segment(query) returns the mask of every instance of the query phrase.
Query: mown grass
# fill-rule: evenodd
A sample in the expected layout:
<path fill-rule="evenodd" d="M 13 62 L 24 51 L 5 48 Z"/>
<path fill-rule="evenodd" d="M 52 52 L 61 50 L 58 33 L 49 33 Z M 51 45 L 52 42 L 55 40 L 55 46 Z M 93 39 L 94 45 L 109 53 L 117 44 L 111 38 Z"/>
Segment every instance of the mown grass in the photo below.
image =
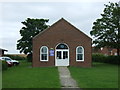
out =
<path fill-rule="evenodd" d="M 103 63 L 93 63 L 93 64 L 92 68 L 85 68 L 73 67 L 69 67 L 69 69 L 73 78 L 76 80 L 80 88 L 118 88 L 118 66 L 116 65 L 107 64 Z"/>
<path fill-rule="evenodd" d="M 60 88 L 60 84 L 58 72 L 57 67 L 45 67 L 33 68 L 31 67 L 31 63 L 25 62 L 26 61 L 21 61 L 20 65 L 15 67 L 12 67 L 7 70 L 2 72 L 2 88 Z M 80 88 L 118 88 L 118 66 L 116 65 L 107 64 L 103 63 L 93 63 L 93 64 L 92 68 L 88 68 L 74 67 L 69 67 L 69 69 L 73 78 L 76 80 Z"/>
<path fill-rule="evenodd" d="M 19 66 L 9 68 L 8 70 L 2 72 L 2 88 L 60 88 L 60 84 L 59 79 L 58 71 L 56 67 L 45 67 L 33 68 L 31 67 L 31 63 L 30 63 L 23 61 L 22 61 Z"/>

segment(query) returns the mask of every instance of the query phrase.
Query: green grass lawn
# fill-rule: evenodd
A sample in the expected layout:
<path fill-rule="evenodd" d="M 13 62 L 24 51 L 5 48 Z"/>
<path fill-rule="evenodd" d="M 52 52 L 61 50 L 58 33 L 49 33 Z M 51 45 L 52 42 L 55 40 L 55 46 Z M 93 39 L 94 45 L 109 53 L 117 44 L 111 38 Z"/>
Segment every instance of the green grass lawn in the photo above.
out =
<path fill-rule="evenodd" d="M 46 67 L 32 68 L 30 63 L 23 61 L 22 61 L 19 66 L 11 67 L 7 70 L 2 72 L 2 87 L 5 88 L 60 88 L 60 82 L 57 67 Z M 113 65 L 102 63 L 93 63 L 93 64 L 92 68 L 88 68 L 74 67 L 69 67 L 69 69 L 73 78 L 78 82 L 80 88 L 118 88 L 118 67 L 117 65 Z"/>
<path fill-rule="evenodd" d="M 85 68 L 73 67 L 69 67 L 69 69 L 73 78 L 76 80 L 80 88 L 118 88 L 118 67 L 117 65 L 113 65 L 102 63 L 93 63 L 93 64 L 92 68 Z"/>
<path fill-rule="evenodd" d="M 19 66 L 12 67 L 5 71 L 3 71 L 2 76 L 2 88 L 60 88 L 59 75 L 58 71 L 56 67 L 44 67 L 34 68 L 30 67 L 31 65 L 31 63 L 25 62 L 21 62 Z"/>

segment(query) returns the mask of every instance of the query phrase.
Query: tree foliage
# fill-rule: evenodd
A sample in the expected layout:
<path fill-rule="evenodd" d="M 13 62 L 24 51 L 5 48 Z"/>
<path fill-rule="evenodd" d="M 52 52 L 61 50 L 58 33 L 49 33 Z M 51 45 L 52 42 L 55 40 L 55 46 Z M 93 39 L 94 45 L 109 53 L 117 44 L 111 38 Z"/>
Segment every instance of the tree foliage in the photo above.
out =
<path fill-rule="evenodd" d="M 21 37 L 22 38 L 18 40 L 17 43 L 17 49 L 20 50 L 20 53 L 24 52 L 22 53 L 27 54 L 32 54 L 32 38 L 44 30 L 49 26 L 45 24 L 50 20 L 46 19 L 34 19 L 26 18 L 28 19 L 23 22 L 20 22 L 25 26 L 21 28 L 23 29 L 20 30 Z"/>
<path fill-rule="evenodd" d="M 120 8 L 118 4 L 119 3 L 112 3 L 110 1 L 108 5 L 105 5 L 105 7 L 103 12 L 104 13 L 100 15 L 102 16 L 101 18 L 96 20 L 93 24 L 92 31 L 90 33 L 93 37 L 94 38 L 93 45 L 94 43 L 96 47 L 99 47 L 97 48 L 108 46 L 106 47 L 116 48 L 118 50 L 118 54 L 119 54 L 120 44 Z"/>

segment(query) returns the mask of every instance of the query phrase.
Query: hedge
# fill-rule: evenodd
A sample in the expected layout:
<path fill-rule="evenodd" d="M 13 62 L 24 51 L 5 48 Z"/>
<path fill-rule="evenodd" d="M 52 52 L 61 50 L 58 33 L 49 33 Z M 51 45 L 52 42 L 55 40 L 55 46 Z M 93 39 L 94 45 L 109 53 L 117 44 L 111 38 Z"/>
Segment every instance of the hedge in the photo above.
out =
<path fill-rule="evenodd" d="M 117 64 L 117 66 L 120 62 L 120 56 L 106 56 L 102 54 L 92 54 L 92 61 L 95 62 L 99 62 L 113 64 Z"/>
<path fill-rule="evenodd" d="M 32 54 L 28 54 L 27 56 L 27 60 L 28 62 L 32 62 Z"/>
<path fill-rule="evenodd" d="M 8 65 L 7 65 L 6 61 L 2 61 L 2 69 L 3 71 L 8 69 Z"/>

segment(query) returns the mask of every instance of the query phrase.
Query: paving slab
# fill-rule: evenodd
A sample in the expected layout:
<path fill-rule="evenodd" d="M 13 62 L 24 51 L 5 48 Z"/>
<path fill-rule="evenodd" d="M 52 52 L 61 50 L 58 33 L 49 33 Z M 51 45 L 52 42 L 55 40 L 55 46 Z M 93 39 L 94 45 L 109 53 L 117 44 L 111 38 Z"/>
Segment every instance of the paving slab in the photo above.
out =
<path fill-rule="evenodd" d="M 81 90 L 78 86 L 77 82 L 71 77 L 70 72 L 68 68 L 64 66 L 59 66 L 58 68 L 60 81 L 62 89 L 63 90 L 68 90 L 68 88 L 72 88 L 69 90 Z"/>

